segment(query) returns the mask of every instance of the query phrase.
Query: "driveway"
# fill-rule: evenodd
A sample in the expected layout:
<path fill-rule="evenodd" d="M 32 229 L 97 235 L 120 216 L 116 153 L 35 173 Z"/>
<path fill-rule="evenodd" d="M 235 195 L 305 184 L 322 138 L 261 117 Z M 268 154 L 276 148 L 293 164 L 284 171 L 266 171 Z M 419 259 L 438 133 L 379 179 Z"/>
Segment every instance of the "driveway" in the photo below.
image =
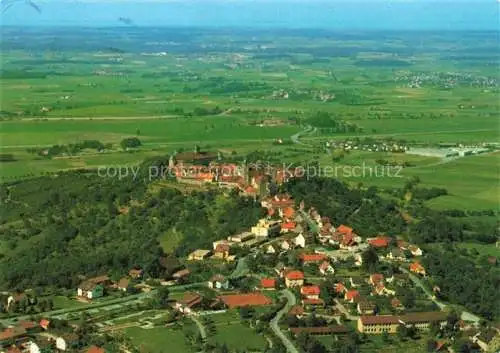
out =
<path fill-rule="evenodd" d="M 281 292 L 287 299 L 287 304 L 281 309 L 271 321 L 270 326 L 273 332 L 282 342 L 286 348 L 288 353 L 300 353 L 298 349 L 294 345 L 282 330 L 279 326 L 279 322 L 284 315 L 296 304 L 296 299 L 292 292 L 286 289 Z"/>
<path fill-rule="evenodd" d="M 357 321 L 359 318 L 359 316 L 355 316 L 350 314 L 349 312 L 344 306 L 338 299 L 334 299 L 334 300 L 336 304 L 336 308 L 345 315 L 347 319 L 353 321 Z"/>
<path fill-rule="evenodd" d="M 430 290 L 424 285 L 420 279 L 411 273 L 406 269 L 402 267 L 399 267 L 400 270 L 408 275 L 415 285 L 421 288 L 429 299 L 433 301 L 441 310 L 445 309 L 448 305 L 442 302 L 438 301 Z M 477 324 L 482 319 L 476 315 L 466 311 L 462 311 L 461 316 L 461 320 L 473 322 Z"/>

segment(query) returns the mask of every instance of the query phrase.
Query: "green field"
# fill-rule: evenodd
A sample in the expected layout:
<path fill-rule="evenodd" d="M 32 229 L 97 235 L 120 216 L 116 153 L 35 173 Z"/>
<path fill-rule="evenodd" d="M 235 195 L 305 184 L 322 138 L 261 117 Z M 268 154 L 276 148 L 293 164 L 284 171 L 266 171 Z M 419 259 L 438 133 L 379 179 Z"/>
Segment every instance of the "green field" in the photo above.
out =
<path fill-rule="evenodd" d="M 468 243 L 459 243 L 458 247 L 470 250 L 474 249 L 478 251 L 478 253 L 482 256 L 492 256 L 496 257 L 500 260 L 500 248 L 498 247 L 493 244 L 488 244 Z"/>
<path fill-rule="evenodd" d="M 498 208 L 498 154 L 464 158 L 446 164 L 435 158 L 383 153 L 353 152 L 334 164 L 330 155 L 321 152 L 320 143 L 330 140 L 371 137 L 375 139 L 393 138 L 414 145 L 446 143 L 465 144 L 499 143 L 499 75 L 488 53 L 497 49 L 496 37 L 486 33 L 435 34 L 429 40 L 428 47 L 415 51 L 415 37 L 410 33 L 396 34 L 389 42 L 367 33 L 354 38 L 340 34 L 309 34 L 300 32 L 272 33 L 265 32 L 206 33 L 183 30 L 168 34 L 184 45 L 171 47 L 168 55 L 157 55 L 163 35 L 146 29 L 137 29 L 144 40 L 103 39 L 91 31 L 81 30 L 82 40 L 97 40 L 119 50 L 74 49 L 74 37 L 57 33 L 61 49 L 48 55 L 40 41 L 54 35 L 52 28 L 30 33 L 7 28 L 5 35 L 12 47 L 0 58 L 2 109 L 0 113 L 0 151 L 13 156 L 16 161 L 0 163 L 1 181 L 13 181 L 68 169 L 134 165 L 149 157 L 166 155 L 180 149 L 192 150 L 196 144 L 206 150 L 221 151 L 224 155 L 252 153 L 256 150 L 277 153 L 278 162 L 317 162 L 326 167 L 375 166 L 378 158 L 414 164 L 401 172 L 402 178 L 337 176 L 354 184 L 400 187 L 408 177 L 419 176 L 422 187 L 447 188 L 450 194 L 427 202 L 431 208 L 473 210 Z M 105 152 L 85 151 L 73 156 L 46 158 L 27 152 L 31 147 L 41 149 L 58 144 L 73 144 L 85 140 L 96 140 L 114 145 Z M 306 127 L 310 118 L 318 112 L 328 113 L 338 121 L 355 126 L 354 130 L 337 130 L 321 127 L 310 134 L 302 136 L 300 145 L 274 146 L 275 139 L 288 139 Z M 121 151 L 119 144 L 123 138 L 137 136 L 143 146 L 133 154 Z M 175 239 L 166 236 L 160 240 L 166 251 L 175 246 Z M 112 29 L 117 38 L 124 38 L 125 29 Z M 462 55 L 450 53 L 450 48 L 456 48 Z"/>
<path fill-rule="evenodd" d="M 143 347 L 146 352 L 157 353 L 184 352 L 191 352 L 191 347 L 186 344 L 183 332 L 182 330 L 175 330 L 168 328 L 160 327 L 149 329 L 144 329 L 136 327 L 124 329 L 124 331 L 127 337 L 131 339 L 131 341 L 139 347 Z"/>

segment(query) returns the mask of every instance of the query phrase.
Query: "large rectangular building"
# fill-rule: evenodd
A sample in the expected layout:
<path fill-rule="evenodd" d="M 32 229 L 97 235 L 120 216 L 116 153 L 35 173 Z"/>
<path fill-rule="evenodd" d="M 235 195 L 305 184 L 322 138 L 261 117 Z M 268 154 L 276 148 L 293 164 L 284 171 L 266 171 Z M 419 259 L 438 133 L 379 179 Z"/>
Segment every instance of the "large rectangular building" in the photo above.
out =
<path fill-rule="evenodd" d="M 398 328 L 400 325 L 413 326 L 420 331 L 427 331 L 432 323 L 437 323 L 440 325 L 444 325 L 447 320 L 447 312 L 422 312 L 420 313 L 410 313 L 398 316 L 389 315 L 371 316 L 361 316 L 358 320 L 358 331 L 367 334 L 382 334 L 383 332 L 392 333 L 396 333 Z"/>

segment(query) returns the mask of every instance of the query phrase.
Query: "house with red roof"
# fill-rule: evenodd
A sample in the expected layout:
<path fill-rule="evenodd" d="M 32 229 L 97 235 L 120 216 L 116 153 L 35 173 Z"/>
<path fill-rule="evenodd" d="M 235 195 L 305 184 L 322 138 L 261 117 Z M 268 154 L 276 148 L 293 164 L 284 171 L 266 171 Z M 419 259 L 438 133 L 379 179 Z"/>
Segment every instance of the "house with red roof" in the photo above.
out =
<path fill-rule="evenodd" d="M 347 290 L 349 291 L 345 292 L 344 299 L 349 302 L 352 303 L 354 303 L 355 302 L 357 297 L 359 297 L 359 291 L 355 290 Z"/>
<path fill-rule="evenodd" d="M 192 292 L 188 292 L 184 294 L 183 298 L 175 303 L 175 309 L 176 309 L 182 313 L 186 314 L 190 314 L 195 307 L 200 305 L 202 302 L 202 298 L 199 294 Z"/>
<path fill-rule="evenodd" d="M 300 292 L 306 299 L 319 299 L 320 291 L 320 287 L 316 285 L 312 285 L 308 286 L 302 286 Z"/>
<path fill-rule="evenodd" d="M 281 233 L 287 233 L 294 230 L 296 228 L 297 224 L 298 223 L 290 221 L 281 224 Z"/>
<path fill-rule="evenodd" d="M 336 232 L 342 234 L 353 234 L 353 228 L 350 227 L 342 224 L 340 226 L 336 228 Z"/>
<path fill-rule="evenodd" d="M 91 346 L 86 352 L 87 353 L 106 353 L 104 349 L 94 345 L 95 346 Z"/>
<path fill-rule="evenodd" d="M 425 276 L 426 275 L 426 271 L 424 267 L 418 262 L 412 262 L 414 263 L 410 264 L 410 270 L 411 272 Z"/>
<path fill-rule="evenodd" d="M 344 284 L 339 282 L 334 285 L 335 291 L 337 293 L 344 293 L 348 290 L 347 289 Z"/>
<path fill-rule="evenodd" d="M 313 253 L 315 254 L 309 254 L 303 253 L 299 255 L 299 259 L 301 260 L 303 264 L 320 263 L 328 258 L 323 254 L 319 254 Z"/>
<path fill-rule="evenodd" d="M 305 306 L 323 306 L 325 303 L 323 299 L 319 298 L 315 299 L 316 298 L 305 298 L 302 300 L 302 304 Z"/>
<path fill-rule="evenodd" d="M 377 248 L 386 248 L 389 246 L 391 239 L 391 238 L 384 236 L 378 236 L 378 237 L 371 239 L 368 240 L 368 242 L 372 247 Z"/>
<path fill-rule="evenodd" d="M 230 252 L 230 247 L 228 244 L 220 243 L 218 244 L 217 244 L 214 250 L 214 257 L 221 259 L 224 259 L 228 257 Z"/>
<path fill-rule="evenodd" d="M 285 219 L 290 220 L 292 220 L 295 215 L 295 211 L 293 207 L 286 207 L 282 209 L 280 209 L 280 216 Z"/>
<path fill-rule="evenodd" d="M 290 271 L 288 271 L 285 275 L 285 283 L 287 288 L 303 286 L 304 282 L 304 273 L 300 271 L 294 270 Z"/>
<path fill-rule="evenodd" d="M 40 323 L 39 321 L 39 326 L 44 330 L 48 330 L 50 323 L 50 321 L 46 319 L 41 319 Z"/>
<path fill-rule="evenodd" d="M 377 273 L 370 275 L 369 279 L 369 283 L 374 286 L 375 286 L 380 283 L 384 281 L 384 277 L 383 274 Z"/>
<path fill-rule="evenodd" d="M 304 309 L 302 306 L 296 305 L 292 307 L 288 313 L 289 316 L 294 316 L 300 319 L 304 314 Z"/>
<path fill-rule="evenodd" d="M 263 290 L 275 290 L 276 288 L 276 280 L 272 278 L 262 278 L 260 282 L 260 288 Z"/>

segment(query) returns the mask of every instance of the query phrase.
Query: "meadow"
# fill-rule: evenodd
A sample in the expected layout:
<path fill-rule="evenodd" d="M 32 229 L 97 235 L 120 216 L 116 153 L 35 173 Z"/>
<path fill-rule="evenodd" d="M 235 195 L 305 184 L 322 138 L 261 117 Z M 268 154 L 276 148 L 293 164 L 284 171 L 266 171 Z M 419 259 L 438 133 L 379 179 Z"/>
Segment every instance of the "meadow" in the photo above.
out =
<path fill-rule="evenodd" d="M 204 31 L 188 29 L 134 29 L 134 36 L 124 41 L 128 28 L 109 29 L 106 35 L 83 29 L 62 32 L 49 28 L 25 32 L 10 26 L 4 30 L 3 54 L 0 60 L 0 82 L 2 102 L 0 113 L 0 152 L 13 155 L 15 161 L 0 163 L 1 181 L 11 181 L 74 168 L 134 165 L 149 157 L 168 154 L 181 149 L 192 150 L 196 145 L 225 154 L 243 154 L 255 151 L 279 152 L 280 161 L 317 161 L 326 166 L 374 165 L 377 158 L 410 162 L 416 166 L 402 170 L 402 178 L 339 177 L 350 182 L 383 187 L 401 186 L 408 177 L 419 176 L 423 187 L 446 187 L 450 194 L 430 201 L 429 206 L 439 209 L 497 209 L 498 182 L 498 154 L 472 157 L 441 164 L 439 160 L 427 157 L 353 153 L 336 163 L 318 147 L 323 141 L 354 137 L 393 138 L 417 145 L 447 143 L 480 145 L 484 143 L 499 143 L 498 114 L 499 75 L 493 64 L 498 55 L 496 36 L 490 32 L 433 34 L 422 46 L 420 35 L 415 33 L 360 33 L 356 36 L 318 31 Z M 357 126 L 356 132 L 333 132 L 326 129 L 301 137 L 302 145 L 277 147 L 273 141 L 289 138 L 306 127 L 309 118 L 318 112 L 326 112 L 338 120 Z M 43 158 L 27 152 L 28 148 L 44 148 L 59 144 L 73 144 L 86 140 L 97 140 L 114 146 L 105 152 L 85 151 L 74 156 Z M 121 151 L 118 143 L 126 137 L 138 137 L 143 146 L 133 153 Z M 58 38 L 54 50 L 48 52 L 46 38 Z"/>

